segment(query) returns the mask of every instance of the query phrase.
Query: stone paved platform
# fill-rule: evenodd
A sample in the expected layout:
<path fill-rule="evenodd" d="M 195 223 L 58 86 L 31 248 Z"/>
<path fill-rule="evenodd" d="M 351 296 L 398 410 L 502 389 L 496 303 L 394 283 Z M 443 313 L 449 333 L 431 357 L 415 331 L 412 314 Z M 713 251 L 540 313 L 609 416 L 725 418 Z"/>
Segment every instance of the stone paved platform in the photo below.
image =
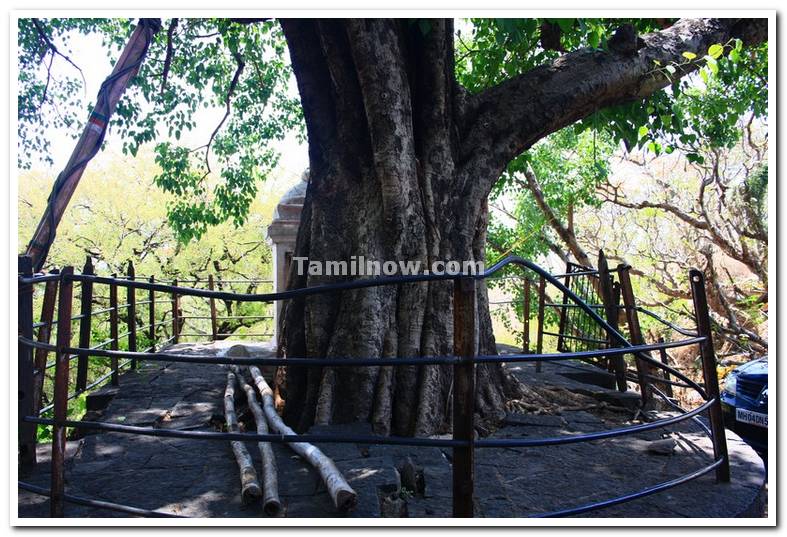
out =
<path fill-rule="evenodd" d="M 523 517 L 609 498 L 674 478 L 710 463 L 710 443 L 695 424 L 686 422 L 669 431 L 659 430 L 621 438 L 542 448 L 480 449 L 476 451 L 476 517 Z M 68 493 L 193 517 L 266 517 L 259 505 L 243 506 L 240 501 L 238 472 L 228 443 L 137 436 L 105 432 L 69 442 L 66 489 Z M 327 444 L 319 446 L 332 458 L 358 493 L 358 508 L 347 514 L 336 513 L 315 472 L 283 445 L 273 445 L 279 470 L 280 493 L 287 517 L 381 517 L 381 499 L 395 490 L 400 479 L 396 469 L 408 458 L 424 471 L 424 493 L 406 496 L 406 517 L 451 516 L 451 454 L 436 448 Z M 191 430 L 213 430 L 221 412 L 226 370 L 222 366 L 149 363 L 121 377 L 121 389 L 103 413 L 102 420 L 119 423 Z M 701 517 L 762 516 L 761 493 L 765 476 L 762 460 L 733 433 L 727 432 L 733 470 L 731 484 L 716 485 L 712 473 L 690 483 L 641 499 L 581 516 L 612 517 Z M 559 436 L 619 426 L 586 411 L 566 411 L 558 415 L 511 414 L 494 436 L 503 438 Z M 529 365 L 509 366 L 521 380 L 599 394 L 597 398 L 614 397 L 616 392 L 563 377 L 556 366 L 547 363 L 538 378 Z M 48 499 L 20 490 L 19 517 L 35 517 L 48 515 Z M 24 480 L 48 488 L 48 446 L 39 446 L 39 469 Z M 68 517 L 117 517 L 120 513 L 66 504 Z M 648 450 L 652 442 L 668 436 L 677 442 L 672 455 L 657 455 Z M 312 432 L 369 432 L 365 424 L 314 427 Z M 205 354 L 217 352 L 210 346 L 179 346 L 172 350 Z M 258 459 L 256 447 L 249 444 L 249 451 Z"/>

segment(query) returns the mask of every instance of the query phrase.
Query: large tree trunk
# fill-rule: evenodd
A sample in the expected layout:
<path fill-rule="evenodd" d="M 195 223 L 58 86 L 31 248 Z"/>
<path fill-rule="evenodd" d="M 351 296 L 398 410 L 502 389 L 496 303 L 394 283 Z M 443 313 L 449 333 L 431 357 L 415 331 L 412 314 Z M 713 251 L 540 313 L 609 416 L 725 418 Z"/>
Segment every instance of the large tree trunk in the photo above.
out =
<path fill-rule="evenodd" d="M 604 107 L 647 96 L 671 83 L 653 70 L 654 62 L 685 64 L 684 51 L 702 56 L 711 43 L 727 43 L 732 36 L 756 43 L 767 36 L 767 20 L 698 19 L 678 21 L 674 26 L 642 38 L 645 47 L 631 54 L 586 49 L 564 54 L 556 61 L 507 80 L 480 93 L 471 96 L 454 81 L 452 21 L 430 21 L 429 26 L 405 20 L 300 20 L 282 20 L 301 97 L 309 140 L 310 176 L 295 255 L 317 261 L 348 260 L 354 255 L 382 261 L 421 261 L 424 267 L 436 260 L 483 260 L 487 216 L 486 197 L 508 163 L 541 138 Z M 284 311 L 282 352 L 287 357 L 408 357 L 452 354 L 451 282 L 441 282 L 374 288 L 291 301 Z M 279 374 L 278 391 L 285 399 L 285 418 L 300 431 L 316 423 L 370 420 L 377 432 L 407 435 L 441 433 L 450 429 L 451 368 L 437 366 L 368 368 L 288 368 Z M 505 397 L 517 387 L 496 364 L 477 367 L 477 426 L 500 415 Z M 479 353 L 495 353 L 485 287 L 478 287 Z M 290 288 L 319 284 L 328 278 L 295 274 L 297 263 L 293 263 L 289 281 Z M 697 68 L 694 63 L 681 69 L 682 76 Z"/>
<path fill-rule="evenodd" d="M 481 175 L 498 177 L 502 169 L 467 168 L 457 162 L 458 148 L 455 120 L 463 93 L 453 80 L 453 34 L 450 21 L 434 21 L 427 33 L 403 20 L 366 20 L 283 21 L 302 100 L 310 146 L 310 176 L 295 255 L 313 260 L 349 260 L 353 255 L 381 261 L 420 261 L 425 268 L 435 260 L 483 260 L 487 213 L 485 192 L 467 186 Z M 286 306 L 283 334 L 284 356 L 397 357 L 447 355 L 452 353 L 452 282 L 436 282 L 374 288 L 293 301 Z M 284 417 L 301 431 L 314 423 L 369 420 L 379 434 L 432 434 L 450 430 L 451 367 L 403 366 L 397 367 L 288 368 L 279 389 L 286 401 Z M 513 386 L 498 366 L 479 366 L 477 409 L 480 420 L 498 417 L 507 390 Z M 485 289 L 479 285 L 480 353 L 495 353 Z M 297 274 L 297 263 L 291 264 L 290 287 L 303 287 L 337 279 Z"/>

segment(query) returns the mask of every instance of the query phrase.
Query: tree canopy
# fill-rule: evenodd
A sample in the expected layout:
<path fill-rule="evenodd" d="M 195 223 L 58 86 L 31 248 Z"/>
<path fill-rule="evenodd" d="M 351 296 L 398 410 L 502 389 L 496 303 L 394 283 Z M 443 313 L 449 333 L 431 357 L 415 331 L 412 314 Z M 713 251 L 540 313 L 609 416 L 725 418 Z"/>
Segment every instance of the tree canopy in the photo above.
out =
<path fill-rule="evenodd" d="M 156 186 L 176 196 L 168 208 L 168 221 L 182 241 L 201 237 L 209 227 L 227 221 L 242 225 L 261 181 L 275 168 L 278 156 L 270 144 L 293 131 L 303 136 L 302 109 L 293 89 L 286 42 L 277 20 L 189 19 L 165 19 L 137 76 L 119 104 L 111 124 L 112 134 L 123 140 L 123 150 L 134 156 L 142 145 L 152 143 L 160 170 L 155 176 Z M 738 121 L 747 113 L 761 118 L 767 111 L 767 43 L 744 48 L 743 37 L 713 44 L 701 53 L 684 51 L 679 62 L 652 61 L 652 79 L 668 79 L 673 83 L 653 95 L 611 107 L 600 105 L 595 113 L 573 125 L 574 134 L 564 134 L 548 144 L 578 143 L 586 148 L 589 138 L 583 131 L 596 131 L 592 139 L 624 143 L 628 148 L 643 147 L 656 154 L 681 148 L 689 160 L 701 162 L 704 146 L 730 147 L 739 137 Z M 643 46 L 641 35 L 672 25 L 671 19 L 472 19 L 459 22 L 455 37 L 455 72 L 458 82 L 474 94 L 556 60 L 572 50 L 616 50 L 626 55 Z M 88 104 L 82 100 L 81 62 L 68 44 L 76 33 L 87 34 L 116 58 L 134 26 L 133 19 L 19 19 L 19 167 L 29 167 L 36 154 L 46 156 L 51 144 L 52 127 L 68 127 L 75 136 L 86 117 Z M 544 156 L 544 149 L 535 148 L 514 159 L 496 188 L 504 189 L 525 166 Z M 200 108 L 223 108 L 224 113 L 217 125 L 196 125 L 195 115 Z M 73 67 L 68 75 L 52 77 L 53 62 L 64 62 Z M 180 140 L 188 132 L 198 132 L 204 142 L 191 147 Z M 422 18 L 406 21 L 428 35 L 433 23 Z M 604 163 L 594 162 L 602 175 Z"/>

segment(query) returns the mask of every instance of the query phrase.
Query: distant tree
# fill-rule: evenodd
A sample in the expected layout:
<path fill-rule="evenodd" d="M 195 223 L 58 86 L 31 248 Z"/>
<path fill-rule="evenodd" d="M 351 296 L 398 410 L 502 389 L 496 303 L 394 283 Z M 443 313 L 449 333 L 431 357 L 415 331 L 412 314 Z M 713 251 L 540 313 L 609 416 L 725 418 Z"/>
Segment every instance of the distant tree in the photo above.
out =
<path fill-rule="evenodd" d="M 709 303 L 715 318 L 715 328 L 721 342 L 734 351 L 757 354 L 767 350 L 768 341 L 758 333 L 765 320 L 762 307 L 767 308 L 768 290 L 767 139 L 747 122 L 741 126 L 742 137 L 732 148 L 708 148 L 700 152 L 702 162 L 689 163 L 678 153 L 653 159 L 628 159 L 648 179 L 646 188 L 638 188 L 636 195 L 624 193 L 632 181 L 605 182 L 599 190 L 605 204 L 618 207 L 616 220 L 628 222 L 616 241 L 613 233 L 605 237 L 586 237 L 586 243 L 596 248 L 606 245 L 611 258 L 620 259 L 627 256 L 632 264 L 641 259 L 648 271 L 638 270 L 655 290 L 666 296 L 666 300 L 688 298 L 686 274 L 691 267 L 703 268 L 710 287 Z M 751 276 L 732 276 L 743 271 L 730 268 L 735 262 Z"/>
<path fill-rule="evenodd" d="M 269 292 L 272 287 L 253 283 L 225 285 L 224 280 L 265 279 L 272 273 L 271 251 L 265 237 L 265 230 L 272 217 L 276 195 L 264 200 L 260 194 L 252 204 L 252 212 L 244 225 L 238 228 L 228 222 L 208 228 L 199 241 L 194 240 L 184 243 L 167 224 L 167 208 L 174 198 L 151 183 L 150 178 L 157 170 L 152 152 L 143 150 L 134 158 L 117 155 L 106 164 L 98 163 L 87 171 L 59 228 L 58 238 L 53 245 L 45 270 L 70 265 L 80 269 L 89 255 L 93 259 L 97 272 L 103 275 L 125 274 L 130 260 L 134 263 L 138 276 L 154 276 L 161 281 L 200 279 L 202 288 L 209 274 L 215 277 L 216 287 L 243 292 Z M 30 236 L 45 205 L 51 178 L 39 171 L 32 170 L 21 174 L 19 192 L 19 241 L 23 241 Z M 264 306 L 258 311 L 248 305 L 226 301 L 220 313 L 232 316 L 245 312 L 252 314 L 265 312 Z M 208 310 L 206 300 L 183 300 L 183 306 L 190 315 L 206 315 Z M 223 320 L 219 332 L 229 333 L 257 321 L 239 319 Z"/>

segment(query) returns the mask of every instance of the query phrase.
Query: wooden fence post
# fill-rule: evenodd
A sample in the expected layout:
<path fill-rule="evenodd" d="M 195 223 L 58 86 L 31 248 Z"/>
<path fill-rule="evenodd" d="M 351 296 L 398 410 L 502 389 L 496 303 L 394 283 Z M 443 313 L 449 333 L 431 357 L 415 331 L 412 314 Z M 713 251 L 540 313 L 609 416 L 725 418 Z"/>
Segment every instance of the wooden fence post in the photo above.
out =
<path fill-rule="evenodd" d="M 667 370 L 663 370 L 663 377 L 667 382 L 664 386 L 665 390 L 664 391 L 667 396 L 671 398 L 674 395 L 673 390 L 673 386 L 670 384 L 671 380 L 671 376 Z M 661 347 L 660 351 L 660 359 L 662 364 L 669 366 L 669 357 L 666 349 L 662 348 Z M 658 340 L 659 345 L 664 343 L 664 338 L 660 336 Z"/>
<path fill-rule="evenodd" d="M 559 319 L 557 349 L 558 352 L 564 352 L 564 335 L 566 332 L 566 326 L 568 322 L 569 314 L 569 309 L 567 306 L 569 303 L 568 295 L 564 291 L 562 302 L 564 306 L 560 308 Z M 570 290 L 571 286 L 571 272 L 572 264 L 567 262 L 566 267 L 566 274 L 564 277 L 564 284 L 566 288 Z"/>
<path fill-rule="evenodd" d="M 129 352 L 137 352 L 136 310 L 136 289 L 128 285 L 127 290 L 127 312 L 128 340 L 128 348 Z M 127 274 L 128 280 L 133 281 L 135 280 L 135 270 L 132 261 L 129 261 Z M 132 358 L 131 363 L 131 369 L 135 369 L 137 365 L 136 360 Z"/>
<path fill-rule="evenodd" d="M 716 401 L 709 409 L 709 419 L 711 427 L 715 460 L 723 459 L 722 464 L 716 468 L 716 477 L 718 482 L 730 482 L 729 462 L 718 380 L 717 366 L 713 346 L 711 326 L 706 294 L 704 276 L 700 271 L 693 269 L 689 274 L 698 335 L 706 338 L 699 346 L 702 360 L 703 377 L 707 397 Z"/>
<path fill-rule="evenodd" d="M 465 277 L 454 279 L 453 309 L 454 323 L 454 352 L 462 361 L 453 366 L 453 439 L 467 442 L 467 446 L 453 447 L 452 472 L 453 493 L 452 500 L 454 517 L 474 517 L 474 425 L 475 387 L 476 325 L 476 288 L 474 279 Z"/>
<path fill-rule="evenodd" d="M 180 322 L 179 317 L 179 296 L 176 292 L 172 292 L 172 333 L 173 343 L 179 343 L 179 326 Z M 172 286 L 177 287 L 178 285 L 178 280 L 174 278 Z"/>
<path fill-rule="evenodd" d="M 113 281 L 109 284 L 110 320 L 110 350 L 119 350 L 118 326 L 119 318 L 117 284 L 116 282 L 117 274 L 112 274 Z M 112 371 L 111 380 L 111 384 L 116 387 L 119 383 L 119 362 L 117 356 L 111 357 L 111 367 Z"/>
<path fill-rule="evenodd" d="M 151 353 L 156 351 L 156 332 L 155 309 L 155 291 L 152 289 L 149 290 L 149 329 L 150 349 Z M 155 284 L 155 276 L 150 276 L 148 283 Z"/>
<path fill-rule="evenodd" d="M 621 287 L 619 281 L 613 281 L 613 298 L 612 303 L 616 305 L 616 314 L 614 327 L 616 327 L 620 332 L 621 320 L 624 324 L 626 320 L 625 308 L 622 307 L 621 302 Z M 621 356 L 621 361 L 624 373 L 624 378 L 628 379 L 628 366 L 625 359 L 625 356 Z"/>
<path fill-rule="evenodd" d="M 606 320 L 616 331 L 618 328 L 618 319 L 619 299 L 616 300 L 615 295 L 612 276 L 609 272 L 607 261 L 603 250 L 599 250 L 598 260 L 599 282 L 599 291 L 604 307 Z M 618 390 L 622 392 L 627 391 L 626 370 L 625 357 L 622 355 L 618 355 L 607 358 L 613 364 Z M 615 347 L 619 344 L 608 334 L 606 334 L 608 343 L 610 347 Z"/>
<path fill-rule="evenodd" d="M 46 281 L 40 321 L 41 325 L 38 332 L 37 342 L 49 344 L 51 337 L 55 306 L 57 298 L 58 280 Z M 48 350 L 38 348 L 35 352 L 34 367 L 33 406 L 33 415 L 37 415 L 42 407 L 43 389 L 48 355 L 50 354 Z M 59 273 L 59 269 L 53 269 L 50 274 L 55 274 Z"/>
<path fill-rule="evenodd" d="M 524 285 L 523 292 L 523 353 L 528 354 L 531 352 L 529 347 L 530 343 L 530 282 L 526 277 L 522 280 Z"/>
<path fill-rule="evenodd" d="M 629 271 L 630 266 L 623 264 L 617 266 L 621 292 L 624 305 L 629 332 L 630 342 L 635 345 L 641 345 L 645 343 L 641 330 Z M 647 379 L 647 375 L 655 375 L 654 367 L 644 360 L 637 354 L 635 354 L 635 361 L 642 399 L 643 408 L 648 409 L 652 408 L 654 401 L 651 386 Z"/>
<path fill-rule="evenodd" d="M 210 308 L 211 326 L 212 340 L 216 341 L 218 337 L 217 322 L 217 312 L 216 308 L 215 299 L 211 297 L 210 299 Z M 208 282 L 209 290 L 214 291 L 214 280 L 213 275 L 208 275 Z"/>
<path fill-rule="evenodd" d="M 624 324 L 626 321 L 625 308 L 621 307 L 621 288 L 620 283 L 617 281 L 613 283 L 613 303 L 617 305 L 617 309 L 616 326 L 620 327 L 622 321 Z"/>
<path fill-rule="evenodd" d="M 546 282 L 544 277 L 540 275 L 539 283 L 538 312 L 537 317 L 538 327 L 536 347 L 536 354 L 543 354 L 543 342 L 545 303 L 545 296 Z M 536 361 L 536 372 L 539 373 L 542 369 L 542 361 Z M 564 311 L 567 308 L 563 308 Z"/>
<path fill-rule="evenodd" d="M 36 424 L 23 421 L 24 416 L 33 415 L 34 405 L 33 353 L 32 348 L 20 342 L 18 348 L 18 457 L 21 472 L 27 473 L 36 466 L 36 438 L 37 428 Z M 33 285 L 29 283 L 18 283 L 18 334 L 29 339 L 33 339 Z M 32 259 L 28 256 L 18 256 L 18 274 L 25 277 L 32 277 Z"/>
<path fill-rule="evenodd" d="M 89 348 L 91 339 L 92 309 L 92 295 L 93 283 L 88 281 L 82 281 L 80 285 L 81 291 L 80 304 L 81 302 L 80 315 L 79 342 L 78 346 L 85 349 Z M 82 392 L 86 389 L 89 361 L 90 357 L 87 355 L 79 355 L 77 359 L 77 367 L 76 384 L 75 389 L 78 394 Z M 93 275 L 94 271 L 91 257 L 87 256 L 85 264 L 82 271 L 82 275 Z"/>
<path fill-rule="evenodd" d="M 53 407 L 54 421 L 52 435 L 50 515 L 54 517 L 63 517 L 63 505 L 66 439 L 66 426 L 62 423 L 67 419 L 68 401 L 70 355 L 66 349 L 70 346 L 72 306 L 73 282 L 68 278 L 73 275 L 73 267 L 65 267 L 62 272 L 61 288 L 58 304 L 58 325 L 56 359 L 54 385 Z"/>

